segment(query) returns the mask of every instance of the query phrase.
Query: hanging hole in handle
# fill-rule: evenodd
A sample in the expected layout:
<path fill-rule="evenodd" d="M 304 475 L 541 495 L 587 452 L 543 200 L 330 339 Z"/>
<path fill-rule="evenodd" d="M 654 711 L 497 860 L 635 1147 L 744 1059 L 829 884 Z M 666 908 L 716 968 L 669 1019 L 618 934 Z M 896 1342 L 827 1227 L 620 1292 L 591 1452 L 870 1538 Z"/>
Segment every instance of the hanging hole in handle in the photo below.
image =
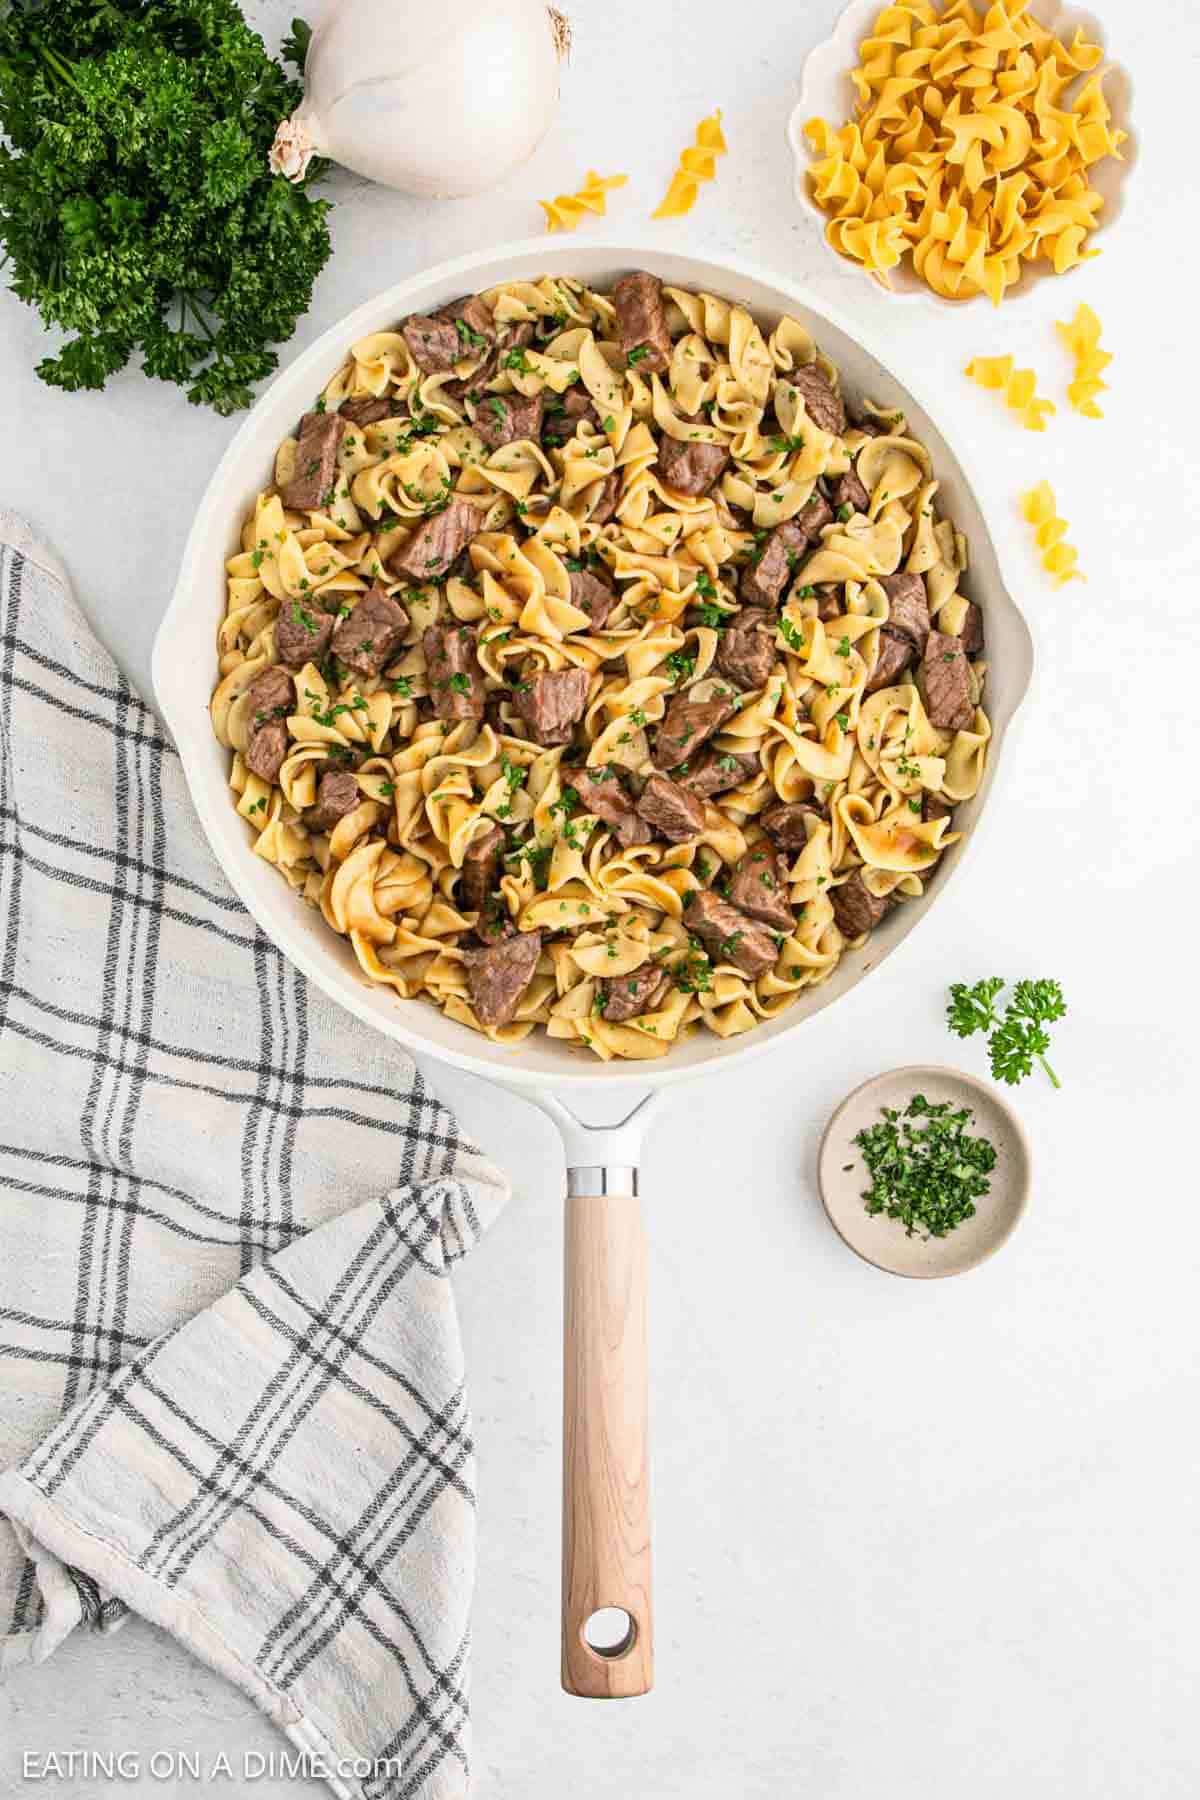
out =
<path fill-rule="evenodd" d="M 628 1612 L 618 1607 L 600 1607 L 584 1621 L 581 1634 L 585 1645 L 597 1655 L 611 1659 L 622 1657 L 632 1649 L 637 1637 L 637 1623 Z"/>

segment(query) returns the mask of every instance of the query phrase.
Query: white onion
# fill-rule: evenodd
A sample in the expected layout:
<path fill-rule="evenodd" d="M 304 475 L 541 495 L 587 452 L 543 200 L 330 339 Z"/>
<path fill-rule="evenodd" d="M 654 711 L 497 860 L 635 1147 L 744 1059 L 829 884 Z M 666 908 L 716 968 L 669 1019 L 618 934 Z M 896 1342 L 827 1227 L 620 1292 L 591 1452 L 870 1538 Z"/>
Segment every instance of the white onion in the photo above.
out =
<path fill-rule="evenodd" d="M 306 60 L 304 100 L 291 119 L 280 125 L 270 156 L 272 169 L 298 181 L 316 153 L 385 185 L 426 196 L 463 196 L 491 187 L 532 154 L 551 122 L 558 99 L 558 64 L 570 41 L 565 19 L 541 0 L 334 0 L 312 36 Z"/>

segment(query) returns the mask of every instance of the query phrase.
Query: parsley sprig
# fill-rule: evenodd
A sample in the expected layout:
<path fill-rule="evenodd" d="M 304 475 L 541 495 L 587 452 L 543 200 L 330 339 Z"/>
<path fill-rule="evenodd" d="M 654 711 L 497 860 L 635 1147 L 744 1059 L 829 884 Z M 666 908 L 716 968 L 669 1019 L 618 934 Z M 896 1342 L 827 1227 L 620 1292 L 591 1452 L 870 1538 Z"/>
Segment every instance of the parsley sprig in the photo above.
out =
<path fill-rule="evenodd" d="M 914 1094 L 904 1110 L 881 1108 L 882 1123 L 862 1129 L 855 1137 L 872 1184 L 862 1195 L 868 1213 L 902 1221 L 907 1236 L 943 1237 L 976 1213 L 975 1202 L 988 1194 L 997 1152 L 988 1139 L 967 1133 L 974 1116 L 969 1108 L 954 1110 L 949 1102 L 931 1104 L 923 1094 Z"/>
<path fill-rule="evenodd" d="M 13 6 L 0 19 L 0 227 L 12 289 L 51 325 L 73 336 L 36 370 L 45 383 L 68 390 L 97 389 L 137 355 L 146 375 L 184 386 L 190 400 L 226 415 L 250 404 L 253 386 L 278 366 L 274 345 L 289 338 L 310 301 L 314 280 L 330 254 L 328 205 L 268 171 L 267 156 L 278 121 L 293 111 L 303 90 L 270 55 L 233 0 L 109 0 L 56 0 L 55 4 Z M 303 36 L 284 46 L 289 61 L 303 55 Z M 309 180 L 327 166 L 317 160 Z"/>
<path fill-rule="evenodd" d="M 1013 1086 L 1030 1074 L 1036 1060 L 1056 1089 L 1061 1088 L 1061 1081 L 1045 1057 L 1051 1042 L 1047 1026 L 1065 1015 L 1066 1005 L 1059 982 L 1046 979 L 1017 981 L 1002 1017 L 995 1003 L 1005 984 L 1004 978 L 986 978 L 969 987 L 961 983 L 951 984 L 946 1021 L 952 1033 L 964 1038 L 987 1031 L 992 1077 Z"/>

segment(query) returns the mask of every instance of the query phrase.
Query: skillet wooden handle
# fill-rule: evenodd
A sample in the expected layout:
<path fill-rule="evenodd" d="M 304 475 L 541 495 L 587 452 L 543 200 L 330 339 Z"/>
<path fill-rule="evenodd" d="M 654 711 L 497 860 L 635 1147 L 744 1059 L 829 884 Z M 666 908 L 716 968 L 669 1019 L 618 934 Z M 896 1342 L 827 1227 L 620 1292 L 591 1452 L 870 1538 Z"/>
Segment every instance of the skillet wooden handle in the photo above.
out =
<path fill-rule="evenodd" d="M 561 1685 L 568 1694 L 596 1698 L 623 1698 L 647 1693 L 653 1684 L 653 1663 L 646 1364 L 645 1247 L 638 1200 L 631 1194 L 568 1198 L 565 1239 L 564 1390 Z M 585 1636 L 587 1620 L 601 1608 L 621 1608 L 630 1618 L 625 1644 L 607 1652 L 594 1649 Z"/>

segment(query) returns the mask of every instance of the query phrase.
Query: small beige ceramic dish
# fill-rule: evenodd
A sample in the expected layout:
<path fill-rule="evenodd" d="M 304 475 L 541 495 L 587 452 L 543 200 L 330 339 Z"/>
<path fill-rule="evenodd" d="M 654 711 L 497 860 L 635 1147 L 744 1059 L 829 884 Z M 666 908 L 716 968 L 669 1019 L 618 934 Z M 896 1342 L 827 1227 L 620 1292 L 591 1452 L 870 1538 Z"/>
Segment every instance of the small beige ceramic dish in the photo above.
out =
<path fill-rule="evenodd" d="M 909 1278 L 930 1279 L 962 1273 L 986 1260 L 1007 1241 L 1026 1208 L 1030 1185 L 1030 1153 L 1024 1131 L 1014 1113 L 990 1085 L 947 1067 L 912 1065 L 884 1073 L 861 1085 L 837 1108 L 826 1127 L 819 1150 L 818 1175 L 822 1200 L 833 1227 L 852 1251 L 881 1270 Z M 986 1137 L 998 1152 L 988 1194 L 977 1203 L 976 1214 L 942 1238 L 907 1236 L 900 1221 L 867 1212 L 862 1196 L 870 1184 L 861 1152 L 853 1141 L 860 1130 L 880 1122 L 882 1107 L 903 1110 L 918 1092 L 934 1105 L 944 1101 L 972 1110 L 971 1135 Z"/>
<path fill-rule="evenodd" d="M 799 98 L 787 121 L 787 138 L 794 162 L 794 192 L 799 205 L 817 221 L 827 254 L 848 270 L 855 271 L 894 301 L 920 301 L 940 309 L 991 304 L 981 294 L 958 300 L 935 293 L 914 270 L 908 256 L 890 273 L 890 284 L 866 272 L 833 248 L 824 233 L 830 219 L 813 198 L 806 175 L 815 155 L 803 132 L 806 121 L 818 115 L 837 127 L 855 115 L 856 94 L 850 71 L 859 64 L 859 44 L 868 37 L 887 0 L 848 0 L 830 36 L 808 52 L 797 83 Z M 1128 134 L 1119 158 L 1105 158 L 1090 169 L 1090 181 L 1105 203 L 1091 240 L 1102 237 L 1122 210 L 1125 183 L 1137 158 L 1137 141 L 1131 125 L 1132 85 L 1127 69 L 1105 57 L 1105 94 L 1112 111 L 1112 123 Z M 1107 38 L 1095 16 L 1066 0 L 1031 0 L 1030 13 L 1040 24 L 1068 43 L 1079 28 L 1089 42 L 1106 45 Z M 1048 263 L 1023 264 L 1020 279 L 1006 294 L 1006 301 L 1027 293 L 1052 271 Z"/>

